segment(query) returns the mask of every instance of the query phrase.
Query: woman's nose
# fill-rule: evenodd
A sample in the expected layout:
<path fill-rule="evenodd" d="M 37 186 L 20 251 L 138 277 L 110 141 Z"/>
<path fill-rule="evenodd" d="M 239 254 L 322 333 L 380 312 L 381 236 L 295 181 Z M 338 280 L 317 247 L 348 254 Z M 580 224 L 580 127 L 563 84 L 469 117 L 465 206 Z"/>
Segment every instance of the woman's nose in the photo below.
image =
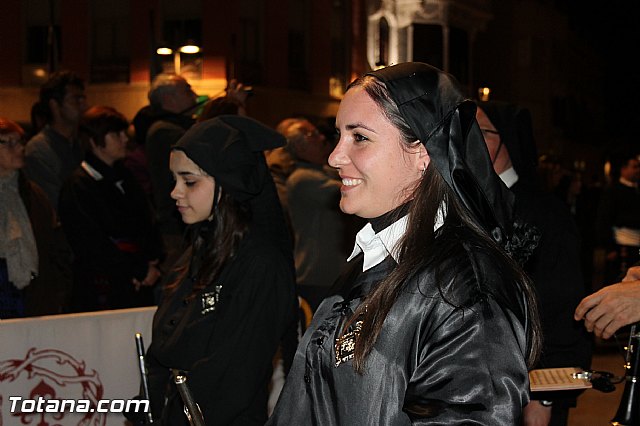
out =
<path fill-rule="evenodd" d="M 330 154 L 328 160 L 329 165 L 334 168 L 338 168 L 348 163 L 348 157 L 345 151 L 344 147 L 344 143 L 341 138 L 333 150 Z"/>
<path fill-rule="evenodd" d="M 178 183 L 176 183 L 170 194 L 170 197 L 175 200 L 177 200 L 180 198 L 181 194 Z"/>

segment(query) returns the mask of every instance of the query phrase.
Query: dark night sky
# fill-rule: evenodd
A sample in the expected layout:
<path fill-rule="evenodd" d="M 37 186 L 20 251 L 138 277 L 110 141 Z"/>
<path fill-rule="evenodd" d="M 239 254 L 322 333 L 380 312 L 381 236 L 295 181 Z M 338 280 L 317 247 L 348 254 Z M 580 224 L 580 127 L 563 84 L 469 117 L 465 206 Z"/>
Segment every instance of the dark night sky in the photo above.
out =
<path fill-rule="evenodd" d="M 597 2 L 589 0 L 569 0 L 565 2 L 570 18 L 570 23 L 587 42 L 595 47 L 607 64 L 605 71 L 606 78 L 602 83 L 605 87 L 606 98 L 605 103 L 607 131 L 613 138 L 638 145 L 636 125 L 640 122 L 637 105 L 640 101 L 640 67 L 633 62 L 639 62 L 638 53 L 640 49 L 640 25 L 638 21 L 640 6 L 636 0 L 618 0 Z"/>

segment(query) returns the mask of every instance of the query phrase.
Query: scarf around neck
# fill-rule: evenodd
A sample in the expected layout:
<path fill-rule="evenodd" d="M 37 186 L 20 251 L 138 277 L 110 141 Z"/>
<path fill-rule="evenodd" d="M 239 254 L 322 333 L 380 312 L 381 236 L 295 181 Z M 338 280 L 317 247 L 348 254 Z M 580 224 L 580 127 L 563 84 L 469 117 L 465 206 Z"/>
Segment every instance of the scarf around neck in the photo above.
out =
<path fill-rule="evenodd" d="M 17 288 L 21 290 L 30 284 L 32 278 L 38 274 L 38 254 L 34 236 L 29 217 L 24 204 L 19 194 L 18 185 L 18 172 L 16 171 L 10 175 L 0 178 L 0 227 L 0 258 L 6 259 L 9 280 Z"/>

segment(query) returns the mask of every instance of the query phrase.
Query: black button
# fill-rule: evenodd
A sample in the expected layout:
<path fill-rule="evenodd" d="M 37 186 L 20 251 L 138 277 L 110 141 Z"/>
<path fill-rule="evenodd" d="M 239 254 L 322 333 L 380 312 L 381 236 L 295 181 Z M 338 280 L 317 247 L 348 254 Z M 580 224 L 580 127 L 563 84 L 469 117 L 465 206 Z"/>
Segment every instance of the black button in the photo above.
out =
<path fill-rule="evenodd" d="M 186 305 L 190 304 L 189 303 L 189 299 L 184 298 L 186 299 L 183 300 L 183 304 Z"/>
<path fill-rule="evenodd" d="M 176 320 L 175 319 L 171 319 L 169 322 L 170 325 L 174 325 L 176 324 Z"/>
<path fill-rule="evenodd" d="M 316 343 L 318 346 L 322 346 L 322 345 L 324 341 L 324 337 L 320 337 L 316 339 Z"/>
<path fill-rule="evenodd" d="M 307 374 L 305 374 L 304 377 L 305 384 L 306 382 L 307 384 L 311 382 L 311 379 L 309 375 Z"/>

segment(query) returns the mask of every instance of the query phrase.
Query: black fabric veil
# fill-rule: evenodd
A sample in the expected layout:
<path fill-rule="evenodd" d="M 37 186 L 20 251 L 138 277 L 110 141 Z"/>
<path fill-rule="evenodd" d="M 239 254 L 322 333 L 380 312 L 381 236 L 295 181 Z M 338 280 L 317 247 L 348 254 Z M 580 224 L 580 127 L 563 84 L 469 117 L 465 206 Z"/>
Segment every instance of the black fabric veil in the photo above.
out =
<path fill-rule="evenodd" d="M 385 83 L 391 97 L 414 133 L 425 146 L 433 163 L 446 182 L 480 225 L 501 245 L 506 246 L 512 230 L 513 195 L 495 173 L 481 132 L 475 119 L 476 104 L 463 95 L 458 83 L 453 76 L 425 63 L 411 62 L 391 66 L 367 73 Z"/>
<path fill-rule="evenodd" d="M 476 103 L 464 97 L 454 77 L 428 64 L 412 62 L 399 64 L 368 73 L 385 84 L 392 99 L 397 105 L 401 114 L 417 137 L 425 146 L 432 162 L 449 186 L 479 225 L 517 262 L 522 264 L 538 243 L 530 226 L 515 218 L 514 209 L 515 198 L 495 172 L 482 134 L 475 118 Z M 529 329 L 529 318 L 524 294 L 515 286 L 501 285 L 491 292 L 513 311 L 525 327 Z"/>
<path fill-rule="evenodd" d="M 251 232 L 269 239 L 280 247 L 287 258 L 291 258 L 291 243 L 274 183 L 266 163 L 263 151 L 285 145 L 286 139 L 276 131 L 253 119 L 235 115 L 222 115 L 193 125 L 182 137 L 172 149 L 182 151 L 203 170 L 215 179 L 217 185 L 239 202 L 249 204 L 252 215 Z"/>

